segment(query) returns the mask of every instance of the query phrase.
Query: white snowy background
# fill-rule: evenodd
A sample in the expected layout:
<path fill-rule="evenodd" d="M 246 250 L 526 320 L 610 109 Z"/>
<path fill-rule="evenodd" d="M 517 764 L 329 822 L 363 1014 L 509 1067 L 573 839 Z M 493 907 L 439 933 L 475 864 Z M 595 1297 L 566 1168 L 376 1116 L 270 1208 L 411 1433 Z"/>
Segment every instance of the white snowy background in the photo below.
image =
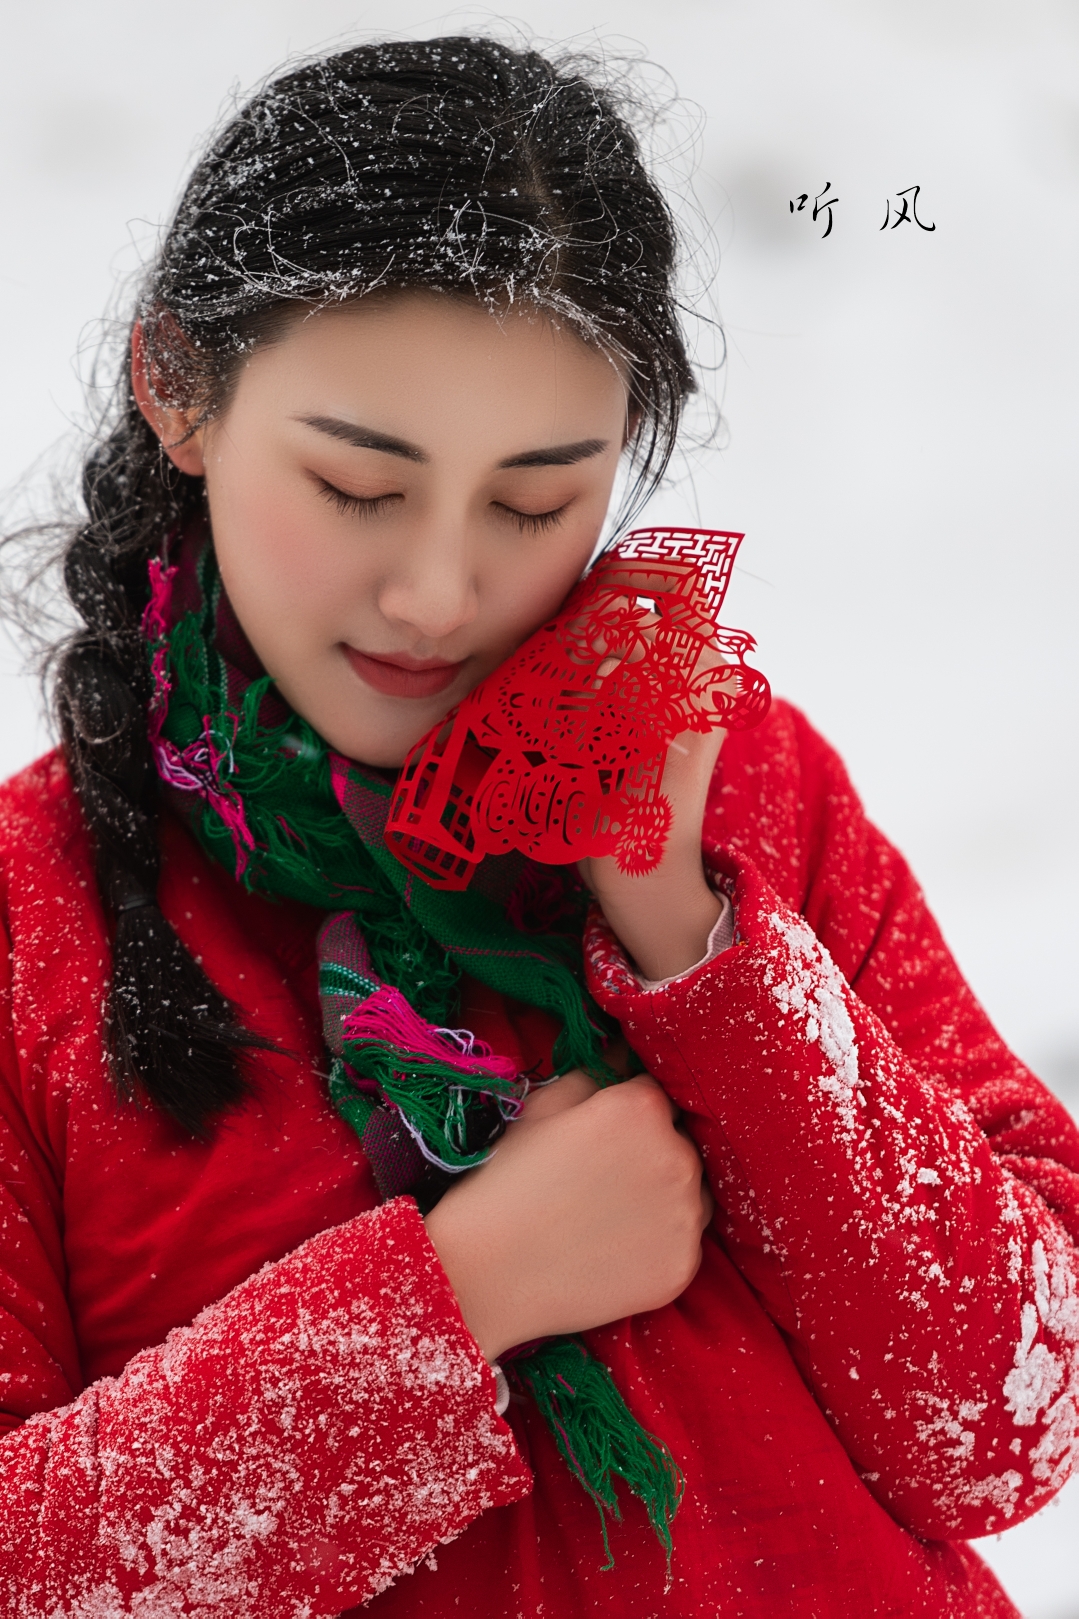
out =
<path fill-rule="evenodd" d="M 519 0 L 508 21 L 538 38 L 643 54 L 666 69 L 690 106 L 667 145 L 697 126 L 697 199 L 722 257 L 717 296 L 730 352 L 716 383 L 729 433 L 725 448 L 699 452 L 654 513 L 748 532 L 725 617 L 758 635 L 760 667 L 838 744 L 874 817 L 910 856 L 966 973 L 1008 1040 L 1076 1110 L 1079 1105 L 1079 906 L 1075 473 L 1079 394 L 1079 6 L 1058 0 Z M 427 9 L 409 0 L 189 0 L 183 8 L 130 0 L 38 0 L 5 6 L 0 76 L 0 357 L 0 487 L 10 487 L 35 465 L 38 496 L 82 410 L 81 382 L 106 308 L 151 249 L 199 139 L 235 96 L 295 53 L 391 32 L 423 35 L 500 22 L 496 11 Z M 1037 1519 L 981 1547 L 1029 1619 L 1079 1619 L 1079 1480 Z M 0 664 L 0 774 L 9 774 L 49 745 L 34 686 L 10 648 Z M 838 200 L 831 237 L 788 203 L 829 183 Z M 916 183 L 927 233 L 908 223 L 881 231 L 887 200 Z"/>

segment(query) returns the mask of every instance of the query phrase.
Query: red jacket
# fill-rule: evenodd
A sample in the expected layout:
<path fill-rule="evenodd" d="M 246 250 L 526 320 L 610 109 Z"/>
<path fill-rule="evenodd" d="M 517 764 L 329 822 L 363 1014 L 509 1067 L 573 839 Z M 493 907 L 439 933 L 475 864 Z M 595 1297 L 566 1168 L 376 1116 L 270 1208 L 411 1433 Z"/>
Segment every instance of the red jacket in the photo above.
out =
<path fill-rule="evenodd" d="M 634 1497 L 610 1539 L 616 1566 L 606 1572 L 598 1519 L 527 1402 L 494 1415 L 495 1380 L 466 1329 L 412 1200 L 381 1206 L 358 1142 L 329 1105 L 322 1080 L 312 911 L 249 897 L 171 821 L 164 827 L 163 911 L 249 1022 L 290 1054 L 262 1056 L 258 1095 L 203 1145 L 181 1138 L 158 1112 L 117 1105 L 106 1072 L 100 1028 L 109 954 L 84 825 L 62 762 L 51 755 L 0 790 L 3 913 L 11 947 L 0 967 L 0 1459 L 0 1616 L 319 1619 L 370 1598 L 382 1619 L 785 1616 L 807 1619 L 1015 1615 L 993 1578 L 958 1538 L 1005 1529 L 1043 1504 L 1067 1477 L 1077 1436 L 1079 1137 L 1064 1110 L 1002 1045 L 959 975 L 903 861 L 866 821 L 838 760 L 797 714 L 779 703 L 761 730 L 726 741 L 705 822 L 706 858 L 735 899 L 736 945 L 672 986 L 643 991 L 600 919 L 586 940 L 592 988 L 687 1116 L 705 1157 L 720 1210 L 697 1279 L 671 1307 L 588 1334 L 642 1423 L 666 1439 L 687 1477 L 670 1571 Z M 462 1018 L 524 1064 L 550 1043 L 545 1018 L 472 987 Z"/>

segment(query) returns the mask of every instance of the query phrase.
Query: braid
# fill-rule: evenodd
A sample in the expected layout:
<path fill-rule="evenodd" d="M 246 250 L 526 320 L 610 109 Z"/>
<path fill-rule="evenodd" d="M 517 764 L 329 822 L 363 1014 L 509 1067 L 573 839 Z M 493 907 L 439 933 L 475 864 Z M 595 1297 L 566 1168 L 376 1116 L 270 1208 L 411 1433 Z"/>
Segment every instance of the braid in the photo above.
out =
<path fill-rule="evenodd" d="M 66 645 L 57 662 L 54 697 L 65 753 L 95 847 L 97 883 L 106 915 L 114 927 L 111 980 L 106 1013 L 108 1051 L 116 1090 L 125 1101 L 144 1093 L 194 1136 L 205 1136 L 212 1117 L 241 1101 L 250 1087 L 238 1061 L 243 1047 L 265 1043 L 241 1028 L 234 1011 L 185 948 L 155 903 L 159 869 L 157 778 L 147 737 L 146 708 L 150 693 L 146 651 L 139 623 L 147 594 L 146 560 L 169 518 L 199 498 L 199 482 L 188 479 L 172 497 L 175 513 L 159 510 L 158 520 L 147 525 L 148 507 L 160 509 L 169 493 L 158 478 L 156 492 L 124 490 L 130 445 L 126 433 L 114 435 L 90 462 L 83 487 L 90 519 L 70 543 L 64 562 L 65 587 L 86 625 Z M 140 419 L 127 422 L 128 431 L 150 433 Z M 126 509 L 134 520 L 126 526 L 115 518 Z"/>

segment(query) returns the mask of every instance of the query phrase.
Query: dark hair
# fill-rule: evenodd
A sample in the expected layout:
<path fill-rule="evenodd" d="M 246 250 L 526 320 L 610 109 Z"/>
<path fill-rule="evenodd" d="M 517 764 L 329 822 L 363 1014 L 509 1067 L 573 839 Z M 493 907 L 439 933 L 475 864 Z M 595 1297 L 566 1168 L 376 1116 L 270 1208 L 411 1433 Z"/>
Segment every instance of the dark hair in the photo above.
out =
<path fill-rule="evenodd" d="M 673 292 L 677 240 L 669 209 L 645 169 L 632 127 L 598 71 L 479 37 L 359 46 L 286 72 L 258 92 L 221 130 L 195 169 L 139 296 L 147 354 L 158 395 L 208 420 L 225 408 L 243 356 L 276 336 L 295 314 L 383 289 L 429 288 L 488 301 L 537 305 L 623 361 L 640 421 L 632 448 L 629 506 L 648 496 L 666 466 L 692 380 Z M 107 1031 L 112 1071 L 122 1097 L 146 1093 L 188 1131 L 206 1135 L 215 1116 L 245 1094 L 243 1047 L 258 1044 L 176 937 L 153 902 L 159 873 L 157 779 L 147 740 L 148 668 L 139 619 L 147 598 L 147 564 L 168 532 L 204 511 L 203 481 L 176 472 L 134 403 L 129 359 L 122 370 L 110 426 L 84 464 L 85 517 L 65 550 L 66 589 L 85 625 L 60 649 L 55 668 L 55 703 L 70 769 L 95 843 L 99 889 L 115 933 Z"/>

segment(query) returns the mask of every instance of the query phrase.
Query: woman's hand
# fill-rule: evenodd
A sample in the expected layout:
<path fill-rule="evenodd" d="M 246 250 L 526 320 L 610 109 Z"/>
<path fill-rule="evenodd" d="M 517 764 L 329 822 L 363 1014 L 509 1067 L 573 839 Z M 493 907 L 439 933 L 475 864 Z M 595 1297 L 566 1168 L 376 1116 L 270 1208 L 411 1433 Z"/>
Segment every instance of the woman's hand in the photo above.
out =
<path fill-rule="evenodd" d="M 725 732 L 716 729 L 706 733 L 685 732 L 671 743 L 660 787 L 672 805 L 672 823 L 660 864 L 650 873 L 632 877 L 620 871 L 614 856 L 594 857 L 577 862 L 581 876 L 596 897 L 615 934 L 646 977 L 659 980 L 689 969 L 705 954 L 708 937 L 720 914 L 720 903 L 706 882 L 701 855 L 702 822 L 707 794 Z"/>
<path fill-rule="evenodd" d="M 517 1342 L 583 1330 L 667 1304 L 685 1289 L 701 1262 L 701 1236 L 714 1208 L 696 1148 L 676 1127 L 674 1106 L 648 1074 L 600 1091 L 582 1071 L 573 1071 L 533 1095 L 520 1122 L 511 1124 L 487 1163 L 463 1177 L 427 1216 L 426 1225 L 470 1330 L 489 1361 Z"/>

